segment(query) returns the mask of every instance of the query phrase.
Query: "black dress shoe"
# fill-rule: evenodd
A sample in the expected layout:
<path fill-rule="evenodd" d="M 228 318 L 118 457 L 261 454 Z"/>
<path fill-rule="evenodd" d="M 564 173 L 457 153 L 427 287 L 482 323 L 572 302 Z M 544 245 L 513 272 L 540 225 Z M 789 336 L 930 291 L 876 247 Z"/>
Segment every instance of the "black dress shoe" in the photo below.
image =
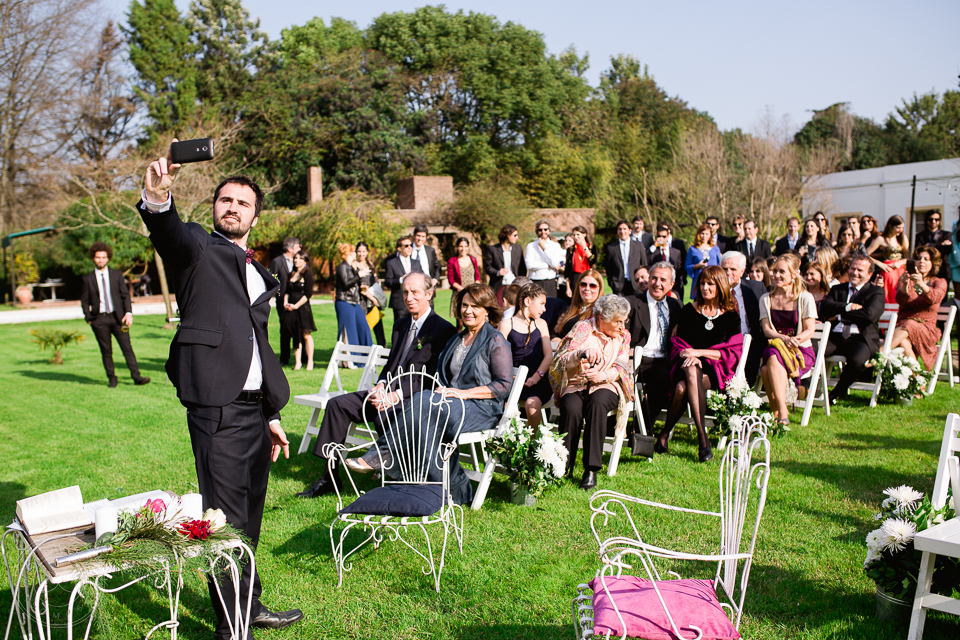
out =
<path fill-rule="evenodd" d="M 325 473 L 308 488 L 296 494 L 298 497 L 307 498 L 312 498 L 331 493 L 334 493 L 334 485 L 338 491 L 342 489 L 342 484 L 338 475 L 334 481 L 328 473 Z"/>
<path fill-rule="evenodd" d="M 108 387 L 111 388 L 116 388 L 118 385 L 118 379 L 115 377 L 108 379 Z"/>
<path fill-rule="evenodd" d="M 303 614 L 301 610 L 296 609 L 280 612 L 273 612 L 263 607 L 260 613 L 251 622 L 251 627 L 278 629 L 282 629 L 303 619 Z"/>
<path fill-rule="evenodd" d="M 713 453 L 712 449 L 709 445 L 706 447 L 699 447 L 699 462 L 703 463 L 707 462 L 713 458 Z"/>
<path fill-rule="evenodd" d="M 150 383 L 151 381 L 150 377 L 146 376 L 144 376 L 134 381 L 136 385 L 140 386 L 145 385 Z"/>
<path fill-rule="evenodd" d="M 668 454 L 668 445 L 662 445 L 658 439 L 654 445 L 654 452 L 658 454 Z"/>
<path fill-rule="evenodd" d="M 597 475 L 595 471 L 587 470 L 584 473 L 582 480 L 580 484 L 580 488 L 584 490 L 588 490 L 596 487 L 597 483 Z"/>

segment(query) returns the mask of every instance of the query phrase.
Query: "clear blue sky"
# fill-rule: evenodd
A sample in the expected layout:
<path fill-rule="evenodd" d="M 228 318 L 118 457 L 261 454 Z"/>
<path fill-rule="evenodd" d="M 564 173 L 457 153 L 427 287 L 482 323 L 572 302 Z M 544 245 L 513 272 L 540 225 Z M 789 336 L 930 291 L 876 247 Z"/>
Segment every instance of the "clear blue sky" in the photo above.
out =
<path fill-rule="evenodd" d="M 550 53 L 558 53 L 571 45 L 590 56 L 589 80 L 595 87 L 611 56 L 622 53 L 637 56 L 668 94 L 685 99 L 692 107 L 709 112 L 723 130 L 739 127 L 751 131 L 769 108 L 778 119 L 786 115 L 796 129 L 810 118 L 810 109 L 820 109 L 837 102 L 850 102 L 854 112 L 881 122 L 906 97 L 933 90 L 957 89 L 960 72 L 960 0 L 913 0 L 905 3 L 886 0 L 812 0 L 788 2 L 750 0 L 731 3 L 702 0 L 555 0 L 551 2 L 520 0 L 475 0 L 471 2 L 445 2 L 448 10 L 476 11 L 496 16 L 502 22 L 511 21 L 542 33 Z M 328 24 L 332 15 L 347 19 L 364 28 L 380 13 L 411 10 L 429 3 L 400 0 L 367 0 L 333 3 L 276 0 L 244 0 L 244 4 L 273 40 L 280 37 L 281 30 L 319 15 Z M 109 11 L 120 21 L 129 7 L 129 0 L 104 0 Z M 177 0 L 177 5 L 184 11 L 190 0 Z"/>

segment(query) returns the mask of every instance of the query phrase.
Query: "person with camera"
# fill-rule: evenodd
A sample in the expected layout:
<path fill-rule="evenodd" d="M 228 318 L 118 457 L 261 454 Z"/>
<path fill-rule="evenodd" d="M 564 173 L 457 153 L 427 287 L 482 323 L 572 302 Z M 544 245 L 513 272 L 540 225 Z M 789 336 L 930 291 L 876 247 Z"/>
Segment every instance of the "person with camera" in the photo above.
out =
<path fill-rule="evenodd" d="M 896 292 L 896 301 L 899 305 L 898 319 L 892 342 L 892 348 L 903 347 L 905 355 L 919 359 L 929 371 L 934 366 L 937 354 L 937 344 L 942 334 L 937 325 L 937 316 L 940 305 L 947 293 L 947 281 L 938 276 L 942 258 L 937 246 L 923 246 L 916 249 L 912 260 L 907 260 L 904 274 L 899 280 Z"/>

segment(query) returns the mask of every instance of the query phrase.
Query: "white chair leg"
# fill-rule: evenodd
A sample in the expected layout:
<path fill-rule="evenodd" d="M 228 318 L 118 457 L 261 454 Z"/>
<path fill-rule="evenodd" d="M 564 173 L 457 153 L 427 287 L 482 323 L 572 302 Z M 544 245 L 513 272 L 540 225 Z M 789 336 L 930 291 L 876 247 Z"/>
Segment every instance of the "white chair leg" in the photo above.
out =
<path fill-rule="evenodd" d="M 933 571 L 936 555 L 928 552 L 922 552 L 917 589 L 913 604 L 907 640 L 921 640 L 927 612 L 922 605 L 924 596 L 929 595 L 933 576 Z"/>
<path fill-rule="evenodd" d="M 804 408 L 801 420 L 801 427 L 805 427 L 808 425 L 813 406 L 816 400 L 818 387 L 820 386 L 820 371 L 815 370 L 810 378 L 810 387 L 806 398 L 804 401 Z"/>
<path fill-rule="evenodd" d="M 822 373 L 822 386 L 825 410 L 825 414 L 828 418 L 830 415 L 830 403 L 828 382 L 828 378 L 825 366 Z"/>
<path fill-rule="evenodd" d="M 320 409 L 314 408 L 313 407 L 309 421 L 299 447 L 298 454 L 302 454 L 309 450 L 313 435 L 319 435 L 319 428 L 316 426 L 319 418 Z"/>
<path fill-rule="evenodd" d="M 484 465 L 483 473 L 476 489 L 474 498 L 471 504 L 471 509 L 476 511 L 481 508 L 492 480 L 496 465 L 496 460 L 491 458 L 487 458 Z"/>
<path fill-rule="evenodd" d="M 612 448 L 608 465 L 608 477 L 614 477 L 616 474 L 620 455 L 625 436 L 622 435 L 615 436 Z"/>
<path fill-rule="evenodd" d="M 878 373 L 876 376 L 875 382 L 870 402 L 869 407 L 873 408 L 877 406 L 877 401 L 881 386 L 882 374 Z"/>

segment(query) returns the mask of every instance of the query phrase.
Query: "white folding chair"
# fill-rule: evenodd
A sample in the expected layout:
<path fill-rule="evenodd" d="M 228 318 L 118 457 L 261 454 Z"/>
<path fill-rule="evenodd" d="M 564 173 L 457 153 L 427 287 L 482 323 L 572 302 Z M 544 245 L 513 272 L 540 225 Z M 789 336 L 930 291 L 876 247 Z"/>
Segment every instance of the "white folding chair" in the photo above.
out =
<path fill-rule="evenodd" d="M 595 629 L 594 597 L 609 604 L 620 629 L 609 628 L 608 634 L 617 633 L 626 639 L 629 627 L 625 620 L 637 615 L 647 617 L 660 616 L 657 600 L 665 615 L 666 624 L 677 638 L 700 637 L 701 631 L 695 620 L 675 618 L 665 603 L 661 590 L 682 584 L 672 580 L 663 580 L 656 564 L 668 561 L 699 561 L 717 564 L 712 584 L 715 595 L 725 596 L 727 602 L 717 604 L 727 610 L 735 629 L 740 625 L 757 536 L 765 504 L 770 466 L 770 448 L 765 426 L 758 417 L 748 417 L 734 434 L 724 453 L 719 470 L 719 510 L 715 512 L 671 506 L 607 490 L 598 490 L 591 498 L 591 528 L 598 544 L 602 566 L 592 584 L 580 584 L 572 608 L 578 638 L 593 638 Z M 702 520 L 701 531 L 713 531 L 717 540 L 716 552 L 705 554 L 672 549 L 662 543 L 653 543 L 655 529 L 641 512 L 649 508 L 689 514 Z M 644 611 L 626 611 L 619 608 L 607 582 L 623 578 L 623 570 L 635 568 L 631 563 L 638 564 L 637 573 L 645 573 L 656 597 Z M 705 602 L 677 591 L 673 597 L 687 599 L 687 608 L 703 608 Z M 642 536 L 640 530 L 645 523 L 651 534 L 646 541 Z"/>
<path fill-rule="evenodd" d="M 503 415 L 495 428 L 482 431 L 462 433 L 457 440 L 460 451 L 460 463 L 469 479 L 478 483 L 471 506 L 472 510 L 479 510 L 482 506 L 498 462 L 490 456 L 484 444 L 497 434 L 516 417 L 520 415 L 518 406 L 520 394 L 528 374 L 527 366 L 514 367 L 514 380 L 507 398 Z"/>
<path fill-rule="evenodd" d="M 914 539 L 914 548 L 922 552 L 916 593 L 913 604 L 908 640 L 918 640 L 922 638 L 928 608 L 960 616 L 960 600 L 931 593 L 933 574 L 937 554 L 960 559 L 960 471 L 958 471 L 960 451 L 960 415 L 949 413 L 946 420 L 934 488 L 931 501 L 934 508 L 942 508 L 946 502 L 948 485 L 952 485 L 954 501 L 954 518 L 933 526 L 917 534 Z"/>
<path fill-rule="evenodd" d="M 813 406 L 823 406 L 826 416 L 830 417 L 830 406 L 829 402 L 825 352 L 831 327 L 831 322 L 816 323 L 814 334 L 811 339 L 817 346 L 815 363 L 809 374 L 809 387 L 805 400 L 798 399 L 793 405 L 798 408 L 803 408 L 801 426 L 808 426 Z"/>
<path fill-rule="evenodd" d="M 927 395 L 932 394 L 939 378 L 948 381 L 952 389 L 955 384 L 952 351 L 952 329 L 958 308 L 952 304 L 947 307 L 941 307 L 938 312 L 937 323 L 943 323 L 943 331 L 939 342 L 937 355 L 930 382 L 927 389 Z M 946 373 L 942 370 L 946 362 Z"/>
<path fill-rule="evenodd" d="M 294 396 L 294 404 L 311 407 L 312 411 L 299 448 L 298 453 L 303 453 L 308 450 L 312 437 L 318 434 L 320 417 L 331 399 L 349 392 L 344 390 L 340 377 L 340 362 L 350 362 L 363 367 L 357 390 L 370 390 L 377 374 L 377 369 L 374 365 L 381 350 L 388 351 L 377 345 L 367 347 L 350 345 L 338 340 L 333 351 L 322 381 L 320 389 L 317 393 Z M 335 380 L 337 389 L 330 389 Z"/>
<path fill-rule="evenodd" d="M 414 397 L 412 390 L 432 391 L 440 385 L 439 380 L 423 371 L 410 371 L 387 379 L 408 390 L 405 395 L 408 399 L 403 412 L 386 412 L 384 428 L 387 457 L 376 447 L 381 469 L 381 486 L 364 493 L 358 492 L 358 498 L 345 508 L 337 491 L 338 515 L 330 526 L 331 545 L 338 574 L 338 586 L 342 585 L 343 573 L 353 567 L 346 560 L 371 540 L 376 548 L 385 540 L 385 529 L 390 540 L 399 540 L 413 551 L 426 563 L 423 572 L 432 576 L 438 593 L 448 538 L 452 532 L 462 554 L 464 510 L 460 505 L 455 505 L 450 494 L 450 458 L 457 444 L 441 442 L 447 432 L 458 436 L 463 424 L 463 400 L 458 397 L 449 397 L 438 400 L 436 394 L 422 392 Z M 434 558 L 428 527 L 443 527 L 443 537 L 438 559 Z M 350 469 L 344 464 L 346 448 L 334 443 L 325 447 L 330 463 L 337 457 L 344 469 Z M 426 548 L 423 552 L 404 537 L 410 528 L 420 530 L 426 542 Z M 347 551 L 345 544 L 348 533 L 355 528 L 363 529 L 366 537 Z M 450 422 L 450 411 L 445 408 L 458 403 L 460 419 L 455 423 Z M 441 471 L 441 481 L 432 481 L 428 479 L 434 469 Z M 374 432 L 374 426 L 367 424 L 367 429 Z M 344 528 L 336 535 L 337 525 Z M 438 452 L 438 457 L 433 457 L 431 452 Z"/>
<path fill-rule="evenodd" d="M 897 305 L 885 305 L 890 308 L 884 311 L 878 323 L 880 330 L 884 332 L 884 339 L 879 352 L 884 355 L 889 354 L 892 348 L 893 335 L 897 320 L 897 312 L 891 308 Z M 871 408 L 876 406 L 882 379 L 882 373 L 877 371 L 873 382 L 854 382 L 849 389 L 872 391 L 872 395 L 869 404 Z M 846 363 L 846 358 L 842 356 L 830 356 L 825 359 L 826 377 L 828 381 L 828 386 L 832 387 L 836 385 L 838 378 L 831 377 L 833 370 L 837 365 L 841 366 Z"/>

